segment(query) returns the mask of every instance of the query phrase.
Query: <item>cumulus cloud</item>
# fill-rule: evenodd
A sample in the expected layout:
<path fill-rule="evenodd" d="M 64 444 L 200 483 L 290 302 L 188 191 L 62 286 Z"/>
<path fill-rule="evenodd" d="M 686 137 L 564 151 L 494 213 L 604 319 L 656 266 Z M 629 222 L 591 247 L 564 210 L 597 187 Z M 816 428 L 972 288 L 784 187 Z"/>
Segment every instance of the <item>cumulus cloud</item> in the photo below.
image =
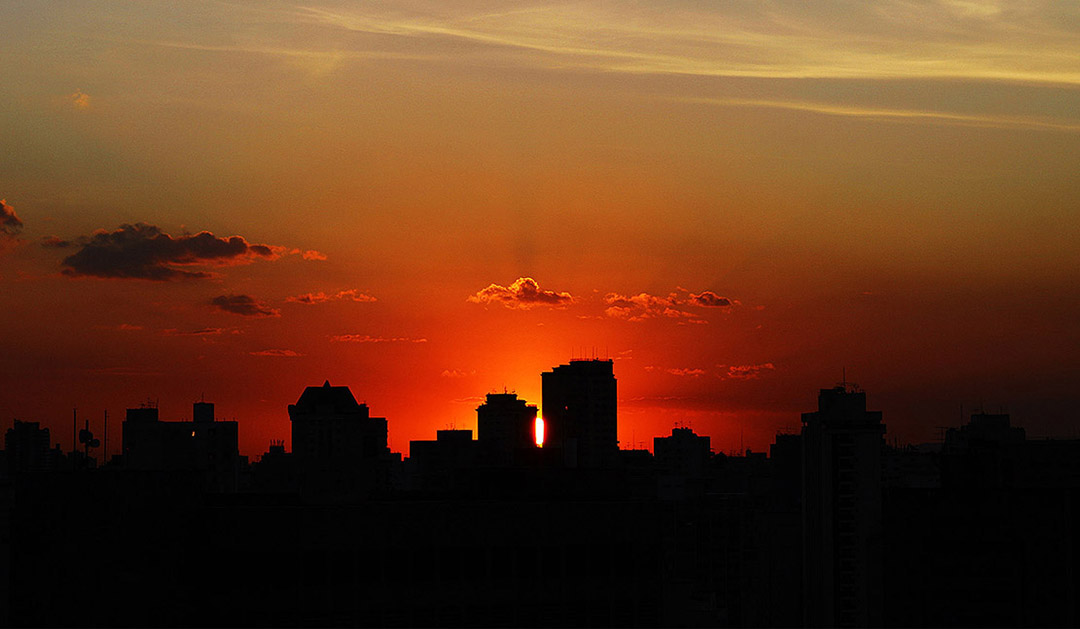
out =
<path fill-rule="evenodd" d="M 361 292 L 355 289 L 349 289 L 332 294 L 328 294 L 323 292 L 302 294 L 302 295 L 287 297 L 286 302 L 305 304 L 309 305 L 331 301 L 342 300 L 348 300 L 356 302 L 374 302 L 378 300 L 375 297 Z"/>
<path fill-rule="evenodd" d="M 242 237 L 219 238 L 206 231 L 193 235 L 183 235 L 175 238 L 161 231 L 158 227 L 144 223 L 124 224 L 112 231 L 99 230 L 90 236 L 80 239 L 81 249 L 63 260 L 63 274 L 74 277 L 85 276 L 104 278 L 126 278 L 162 281 L 190 278 L 197 279 L 211 277 L 210 273 L 177 268 L 192 265 L 224 265 L 246 263 L 256 258 L 275 259 L 277 255 L 270 246 L 262 244 L 250 244 Z"/>
<path fill-rule="evenodd" d="M 250 355 L 262 357 L 299 357 L 303 355 L 293 350 L 287 349 L 268 349 L 264 350 L 249 352 Z"/>
<path fill-rule="evenodd" d="M 744 380 L 757 378 L 764 374 L 775 370 L 774 364 L 770 362 L 766 363 L 753 365 L 733 365 L 727 366 L 727 371 L 720 377 L 726 377 L 732 379 Z"/>
<path fill-rule="evenodd" d="M 528 309 L 539 306 L 562 308 L 574 302 L 572 295 L 567 292 L 560 292 L 549 290 L 542 290 L 535 279 L 528 277 L 520 277 L 509 286 L 501 286 L 494 283 L 467 298 L 468 302 L 484 304 L 499 304 L 514 309 Z"/>
<path fill-rule="evenodd" d="M 609 317 L 635 322 L 651 319 L 673 319 L 682 324 L 704 324 L 708 322 L 699 314 L 687 309 L 688 307 L 709 308 L 729 308 L 740 303 L 735 300 L 720 296 L 712 291 L 704 291 L 699 294 L 679 288 L 665 296 L 655 295 L 643 292 L 635 295 L 625 295 L 617 293 L 607 293 L 604 297 L 605 308 L 604 313 Z"/>
<path fill-rule="evenodd" d="M 235 295 L 222 295 L 211 299 L 210 304 L 220 310 L 231 313 L 244 316 L 261 317 L 274 317 L 280 315 L 280 311 L 276 310 L 248 295 L 241 294 Z"/>
<path fill-rule="evenodd" d="M 23 222 L 17 215 L 13 206 L 9 205 L 4 199 L 0 199 L 0 238 L 7 238 L 14 239 L 21 231 L 23 226 Z"/>
<path fill-rule="evenodd" d="M 427 338 L 391 337 L 387 337 L 353 334 L 348 334 L 344 335 L 335 335 L 330 337 L 330 340 L 334 342 L 374 343 L 391 343 L 395 342 L 418 343 L 427 343 Z"/>

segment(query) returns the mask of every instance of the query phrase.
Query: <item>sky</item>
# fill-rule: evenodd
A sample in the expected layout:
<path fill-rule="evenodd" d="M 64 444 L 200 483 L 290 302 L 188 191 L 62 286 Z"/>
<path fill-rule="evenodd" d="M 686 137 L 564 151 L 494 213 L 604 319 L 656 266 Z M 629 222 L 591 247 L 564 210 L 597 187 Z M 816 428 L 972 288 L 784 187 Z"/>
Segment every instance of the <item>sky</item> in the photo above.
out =
<path fill-rule="evenodd" d="M 240 421 L 240 452 L 256 459 L 273 440 L 291 437 L 287 408 L 310 385 L 345 385 L 387 423 L 394 452 L 447 427 L 476 429 L 476 409 L 487 393 L 509 391 L 539 405 L 540 373 L 577 357 L 611 358 L 618 381 L 620 447 L 646 447 L 678 425 L 711 437 L 714 451 L 764 450 L 778 432 L 798 432 L 801 412 L 815 410 L 817 391 L 845 378 L 860 385 L 887 425 L 889 441 L 927 442 L 974 410 L 1007 411 L 1030 435 L 1080 438 L 1080 5 L 1070 2 L 911 1 L 849 2 L 571 2 L 501 1 L 65 3 L 0 2 L 0 430 L 16 419 L 41 422 L 69 450 L 73 407 L 99 436 L 105 411 L 110 416 L 110 453 L 117 453 L 123 409 L 155 402 L 164 420 L 189 420 L 193 401 L 214 401 L 219 419 Z"/>

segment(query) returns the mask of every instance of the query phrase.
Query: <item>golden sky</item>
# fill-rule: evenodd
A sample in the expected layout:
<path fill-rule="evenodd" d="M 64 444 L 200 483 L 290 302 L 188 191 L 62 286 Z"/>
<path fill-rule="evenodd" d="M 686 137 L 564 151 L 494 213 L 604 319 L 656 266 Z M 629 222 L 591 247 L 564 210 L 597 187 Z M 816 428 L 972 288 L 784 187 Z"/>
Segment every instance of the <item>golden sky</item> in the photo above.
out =
<path fill-rule="evenodd" d="M 960 420 L 960 407 L 1007 408 L 1031 435 L 1078 436 L 1080 357 L 1080 5 L 1071 2 L 887 1 L 879 2 L 185 2 L 181 3 L 11 2 L 0 5 L 0 295 L 0 429 L 14 418 L 48 424 L 67 449 L 71 407 L 93 420 L 153 398 L 166 419 L 190 418 L 190 403 L 205 395 L 223 418 L 241 421 L 241 451 L 254 457 L 289 433 L 286 405 L 323 379 L 346 386 L 388 422 L 395 451 L 448 426 L 476 428 L 475 409 L 486 393 L 507 388 L 539 404 L 540 373 L 575 356 L 612 357 L 619 382 L 621 445 L 648 445 L 678 422 L 710 436 L 717 451 L 766 447 L 778 430 L 798 430 L 799 412 L 814 409 L 817 388 L 835 384 L 844 368 L 883 413 L 890 437 L 924 442 Z"/>

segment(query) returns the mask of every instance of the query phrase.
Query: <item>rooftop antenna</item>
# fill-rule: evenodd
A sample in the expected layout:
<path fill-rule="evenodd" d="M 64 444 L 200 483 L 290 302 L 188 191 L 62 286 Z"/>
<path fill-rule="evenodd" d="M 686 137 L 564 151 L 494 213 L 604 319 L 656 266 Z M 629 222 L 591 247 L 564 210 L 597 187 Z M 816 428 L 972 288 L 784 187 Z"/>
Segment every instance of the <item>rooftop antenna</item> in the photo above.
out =
<path fill-rule="evenodd" d="M 74 454 L 77 448 L 77 407 L 73 407 L 73 416 L 72 433 L 73 437 L 72 444 L 72 453 Z M 74 464 L 74 455 L 73 457 L 73 466 Z"/>
<path fill-rule="evenodd" d="M 103 466 L 108 460 L 108 414 L 107 409 L 104 412 L 103 447 L 102 456 L 102 460 Z"/>

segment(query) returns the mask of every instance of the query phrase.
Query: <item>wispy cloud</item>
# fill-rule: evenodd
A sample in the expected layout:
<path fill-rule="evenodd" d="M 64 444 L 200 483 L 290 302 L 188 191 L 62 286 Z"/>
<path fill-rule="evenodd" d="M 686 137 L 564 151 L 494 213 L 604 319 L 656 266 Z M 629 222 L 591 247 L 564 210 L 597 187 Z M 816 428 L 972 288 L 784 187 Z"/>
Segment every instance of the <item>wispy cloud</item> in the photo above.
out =
<path fill-rule="evenodd" d="M 745 380 L 758 378 L 767 373 L 774 371 L 775 367 L 773 363 L 769 362 L 768 363 L 748 365 L 720 365 L 720 367 L 727 367 L 726 371 L 719 377 L 725 377 L 730 379 Z"/>
<path fill-rule="evenodd" d="M 992 113 L 970 113 L 839 104 L 793 100 L 748 99 L 736 98 L 671 97 L 674 101 L 714 105 L 724 107 L 747 107 L 801 111 L 830 116 L 851 117 L 882 121 L 934 124 L 990 128 L 1043 130 L 1076 133 L 1080 132 L 1080 121 L 1036 115 L 1011 115 Z"/>
<path fill-rule="evenodd" d="M 299 357 L 304 355 L 302 354 L 290 349 L 267 349 L 263 350 L 249 352 L 249 355 L 261 357 Z"/>
<path fill-rule="evenodd" d="M 1080 59 L 1075 53 L 1080 8 L 1073 3 L 1033 2 L 1007 4 L 942 0 L 914 4 L 901 0 L 849 4 L 777 2 L 767 4 L 674 2 L 659 4 L 642 1 L 613 4 L 510 2 L 499 11 L 471 3 L 409 2 L 355 5 L 346 9 L 302 8 L 301 17 L 336 28 L 377 35 L 467 42 L 474 45 L 533 52 L 532 62 L 550 67 L 582 67 L 619 72 L 786 78 L 953 78 L 1067 84 L 1080 84 Z"/>
<path fill-rule="evenodd" d="M 396 337 L 388 337 L 353 334 L 346 334 L 344 335 L 336 335 L 329 337 L 332 342 L 371 343 L 426 343 L 428 339 L 424 338 Z"/>
<path fill-rule="evenodd" d="M 680 377 L 690 377 L 695 378 L 704 375 L 706 371 L 699 368 L 664 368 L 650 365 L 645 367 L 645 371 L 652 373 L 663 373 L 669 375 Z"/>

